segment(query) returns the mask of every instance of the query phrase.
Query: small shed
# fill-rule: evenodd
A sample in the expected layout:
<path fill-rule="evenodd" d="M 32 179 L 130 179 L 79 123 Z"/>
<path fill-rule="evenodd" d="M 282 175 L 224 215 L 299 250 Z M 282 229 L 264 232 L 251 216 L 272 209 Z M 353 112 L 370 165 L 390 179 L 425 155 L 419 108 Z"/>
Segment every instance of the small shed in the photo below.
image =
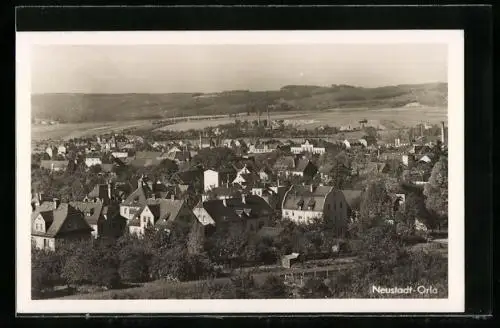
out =
<path fill-rule="evenodd" d="M 281 264 L 282 267 L 286 268 L 290 268 L 292 264 L 294 264 L 297 260 L 299 256 L 299 253 L 293 253 L 286 255 L 282 256 L 280 260 Z"/>

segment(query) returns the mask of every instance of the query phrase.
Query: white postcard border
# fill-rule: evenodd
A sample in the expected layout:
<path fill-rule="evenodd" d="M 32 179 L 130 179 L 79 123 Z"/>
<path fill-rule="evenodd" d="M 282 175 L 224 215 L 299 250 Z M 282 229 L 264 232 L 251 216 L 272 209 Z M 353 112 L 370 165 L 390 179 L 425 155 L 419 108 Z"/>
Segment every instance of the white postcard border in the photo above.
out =
<path fill-rule="evenodd" d="M 418 313 L 463 312 L 465 306 L 464 253 L 464 37 L 463 30 L 399 30 L 393 31 L 228 31 L 210 32 L 206 31 L 160 32 L 17 32 L 16 37 L 16 312 L 21 313 L 191 313 L 338 313 L 353 312 Z M 107 45 L 112 44 L 134 45 L 139 44 L 310 44 L 315 43 L 361 44 L 443 43 L 448 45 L 448 107 L 449 145 L 449 255 L 449 278 L 448 299 L 337 299 L 235 300 L 31 300 L 30 234 L 30 176 L 31 122 L 30 85 L 30 47 L 34 45 L 77 44 Z"/>

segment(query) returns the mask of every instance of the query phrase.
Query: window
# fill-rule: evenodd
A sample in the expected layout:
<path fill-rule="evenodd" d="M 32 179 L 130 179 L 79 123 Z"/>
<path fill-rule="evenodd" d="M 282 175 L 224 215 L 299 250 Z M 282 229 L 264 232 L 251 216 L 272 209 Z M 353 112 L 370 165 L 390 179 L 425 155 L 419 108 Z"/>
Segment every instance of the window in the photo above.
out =
<path fill-rule="evenodd" d="M 326 207 L 327 210 L 331 209 L 330 208 L 330 204 L 327 204 Z"/>
<path fill-rule="evenodd" d="M 47 239 L 43 239 L 43 244 L 44 248 L 48 248 L 49 246 L 49 240 Z"/>
<path fill-rule="evenodd" d="M 124 214 L 128 214 L 127 213 L 128 208 L 126 206 L 124 209 Z"/>
<path fill-rule="evenodd" d="M 301 220 L 302 220 L 302 216 L 298 216 L 298 219 Z"/>

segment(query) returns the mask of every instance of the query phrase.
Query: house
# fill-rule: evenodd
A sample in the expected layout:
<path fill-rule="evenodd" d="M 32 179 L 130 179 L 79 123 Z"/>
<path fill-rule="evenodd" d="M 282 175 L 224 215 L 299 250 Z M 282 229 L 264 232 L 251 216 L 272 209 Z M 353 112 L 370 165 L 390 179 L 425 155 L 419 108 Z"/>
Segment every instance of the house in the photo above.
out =
<path fill-rule="evenodd" d="M 184 184 L 193 185 L 193 186 L 198 182 L 203 184 L 204 174 L 203 170 L 196 168 L 191 168 L 191 169 L 174 173 L 171 178 L 170 181 L 175 184 Z"/>
<path fill-rule="evenodd" d="M 94 156 L 87 156 L 85 159 L 85 164 L 87 167 L 91 167 L 97 165 L 101 165 L 102 163 L 101 157 L 96 155 L 92 155 Z"/>
<path fill-rule="evenodd" d="M 138 186 L 136 190 L 131 193 L 120 205 L 120 215 L 124 217 L 128 220 L 131 220 L 141 208 L 145 205 L 148 198 L 152 197 L 152 191 L 148 185 L 141 178 L 138 182 Z"/>
<path fill-rule="evenodd" d="M 342 144 L 345 149 L 350 149 L 354 147 L 361 147 L 359 146 L 367 147 L 367 141 L 364 139 L 345 139 L 342 143 Z"/>
<path fill-rule="evenodd" d="M 54 153 L 53 148 L 50 146 L 48 146 L 45 151 L 45 153 L 47 153 L 50 159 L 51 158 L 52 160 Z"/>
<path fill-rule="evenodd" d="M 276 161 L 273 168 L 279 175 L 283 175 L 287 177 L 292 175 L 295 176 L 308 177 L 312 177 L 317 173 L 317 168 L 309 159 L 305 158 L 298 158 L 291 156 L 283 156 Z"/>
<path fill-rule="evenodd" d="M 199 149 L 211 148 L 215 147 L 215 141 L 210 138 L 206 138 L 200 137 L 198 145 Z"/>
<path fill-rule="evenodd" d="M 102 201 L 98 200 L 96 201 L 75 201 L 68 203 L 72 206 L 83 213 L 85 220 L 90 226 L 93 230 L 92 235 L 95 239 L 103 235 L 104 226 L 107 219 L 108 211 L 108 206 L 104 205 Z M 125 218 L 122 218 L 123 225 L 126 221 Z"/>
<path fill-rule="evenodd" d="M 32 229 L 31 234 L 33 245 L 37 248 L 50 250 L 54 251 L 60 243 L 83 240 L 89 240 L 93 237 L 91 234 L 93 230 L 86 221 L 82 212 L 69 204 L 65 203 L 60 204 L 55 200 L 56 203 L 52 209 L 46 211 L 38 210 L 32 213 L 31 218 Z"/>
<path fill-rule="evenodd" d="M 309 142 L 309 140 L 306 140 L 305 143 L 301 144 L 300 146 L 292 147 L 290 149 L 292 153 L 296 154 L 307 153 L 318 154 L 322 154 L 326 152 L 326 148 L 324 147 L 318 147 L 318 145 L 314 143 Z"/>
<path fill-rule="evenodd" d="M 282 217 L 297 223 L 309 223 L 315 219 L 330 218 L 333 213 L 333 187 L 326 186 L 302 185 L 294 185 L 289 188 L 284 197 L 282 205 Z"/>
<path fill-rule="evenodd" d="M 270 207 L 276 210 L 281 210 L 282 201 L 285 194 L 288 188 L 284 186 L 276 186 L 264 185 L 262 186 L 256 186 L 250 189 L 251 194 L 262 198 L 270 205 Z"/>
<path fill-rule="evenodd" d="M 240 197 L 243 191 L 243 188 L 237 186 L 231 185 L 233 186 L 222 186 L 213 188 L 203 194 L 202 195 L 202 199 L 203 201 L 213 199 L 225 199 L 229 198 Z"/>
<path fill-rule="evenodd" d="M 126 159 L 128 156 L 128 152 L 116 151 L 117 152 L 112 152 L 111 154 L 114 158 L 121 159 Z"/>
<path fill-rule="evenodd" d="M 331 181 L 333 177 L 332 173 L 335 166 L 333 165 L 335 164 L 327 163 L 322 165 L 321 165 L 318 171 L 320 175 L 320 177 L 323 182 L 327 182 Z"/>
<path fill-rule="evenodd" d="M 57 151 L 58 155 L 65 156 L 67 151 L 66 147 L 64 145 L 60 145 L 57 149 Z"/>
<path fill-rule="evenodd" d="M 259 154 L 270 153 L 278 149 L 278 145 L 274 144 L 252 144 L 249 146 L 248 153 L 251 154 Z"/>
<path fill-rule="evenodd" d="M 40 165 L 40 167 L 49 170 L 53 172 L 59 172 L 64 171 L 67 169 L 69 161 L 67 160 L 58 161 L 56 160 L 41 160 Z"/>
<path fill-rule="evenodd" d="M 308 185 L 306 186 L 294 185 L 287 191 L 283 200 L 282 211 L 282 217 L 297 223 L 307 224 L 316 219 L 321 219 L 335 230 L 338 236 L 343 236 L 347 230 L 347 225 L 353 213 L 354 209 L 359 209 L 358 201 L 361 191 L 334 191 L 333 187 Z"/>
<path fill-rule="evenodd" d="M 238 173 L 236 177 L 232 182 L 234 184 L 238 184 L 243 187 L 248 187 L 254 185 L 260 181 L 260 177 L 258 174 L 254 173 Z"/>
<path fill-rule="evenodd" d="M 338 226 L 344 229 L 346 224 L 349 222 L 353 222 L 357 220 L 357 213 L 359 212 L 361 200 L 362 190 L 338 190 L 333 193 L 332 201 L 333 211 L 333 222 L 338 222 Z"/>
<path fill-rule="evenodd" d="M 271 180 L 272 172 L 268 167 L 264 167 L 258 172 L 259 178 L 260 180 L 264 182 L 269 181 Z"/>
<path fill-rule="evenodd" d="M 172 151 L 174 152 L 170 152 L 167 154 L 167 158 L 172 161 L 179 165 L 190 161 L 191 159 L 191 155 L 189 151 Z"/>
<path fill-rule="evenodd" d="M 149 228 L 160 229 L 169 229 L 171 225 L 174 221 L 180 220 L 187 223 L 194 222 L 196 218 L 193 213 L 188 207 L 184 200 L 166 199 L 157 199 L 153 198 L 151 199 L 147 199 L 146 204 L 141 207 L 130 221 L 128 225 L 130 234 L 134 234 L 140 236 L 144 235 L 145 229 Z"/>
<path fill-rule="evenodd" d="M 267 226 L 273 214 L 272 208 L 261 198 L 257 196 L 243 194 L 239 197 L 219 200 L 210 200 L 199 203 L 193 210 L 193 212 L 200 223 L 205 227 L 210 225 L 216 229 L 228 229 L 228 232 L 236 234 L 250 232 L 256 232 L 264 226 Z"/>
<path fill-rule="evenodd" d="M 209 169 L 204 171 L 204 190 L 207 191 L 214 188 L 221 186 L 224 184 L 228 185 L 230 183 L 236 178 L 236 173 L 234 168 L 228 168 L 222 169 L 217 171 Z"/>

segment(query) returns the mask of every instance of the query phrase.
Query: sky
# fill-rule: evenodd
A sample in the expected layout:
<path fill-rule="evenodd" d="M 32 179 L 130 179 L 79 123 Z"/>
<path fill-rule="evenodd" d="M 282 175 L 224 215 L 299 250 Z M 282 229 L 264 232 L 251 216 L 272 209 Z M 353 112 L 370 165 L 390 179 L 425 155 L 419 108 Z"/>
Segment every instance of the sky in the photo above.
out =
<path fill-rule="evenodd" d="M 216 92 L 228 90 L 276 90 L 286 85 L 321 85 L 344 84 L 369 87 L 403 84 L 447 82 L 447 44 L 351 44 L 255 45 L 232 45 L 36 45 L 31 52 L 31 93 L 137 93 Z"/>

